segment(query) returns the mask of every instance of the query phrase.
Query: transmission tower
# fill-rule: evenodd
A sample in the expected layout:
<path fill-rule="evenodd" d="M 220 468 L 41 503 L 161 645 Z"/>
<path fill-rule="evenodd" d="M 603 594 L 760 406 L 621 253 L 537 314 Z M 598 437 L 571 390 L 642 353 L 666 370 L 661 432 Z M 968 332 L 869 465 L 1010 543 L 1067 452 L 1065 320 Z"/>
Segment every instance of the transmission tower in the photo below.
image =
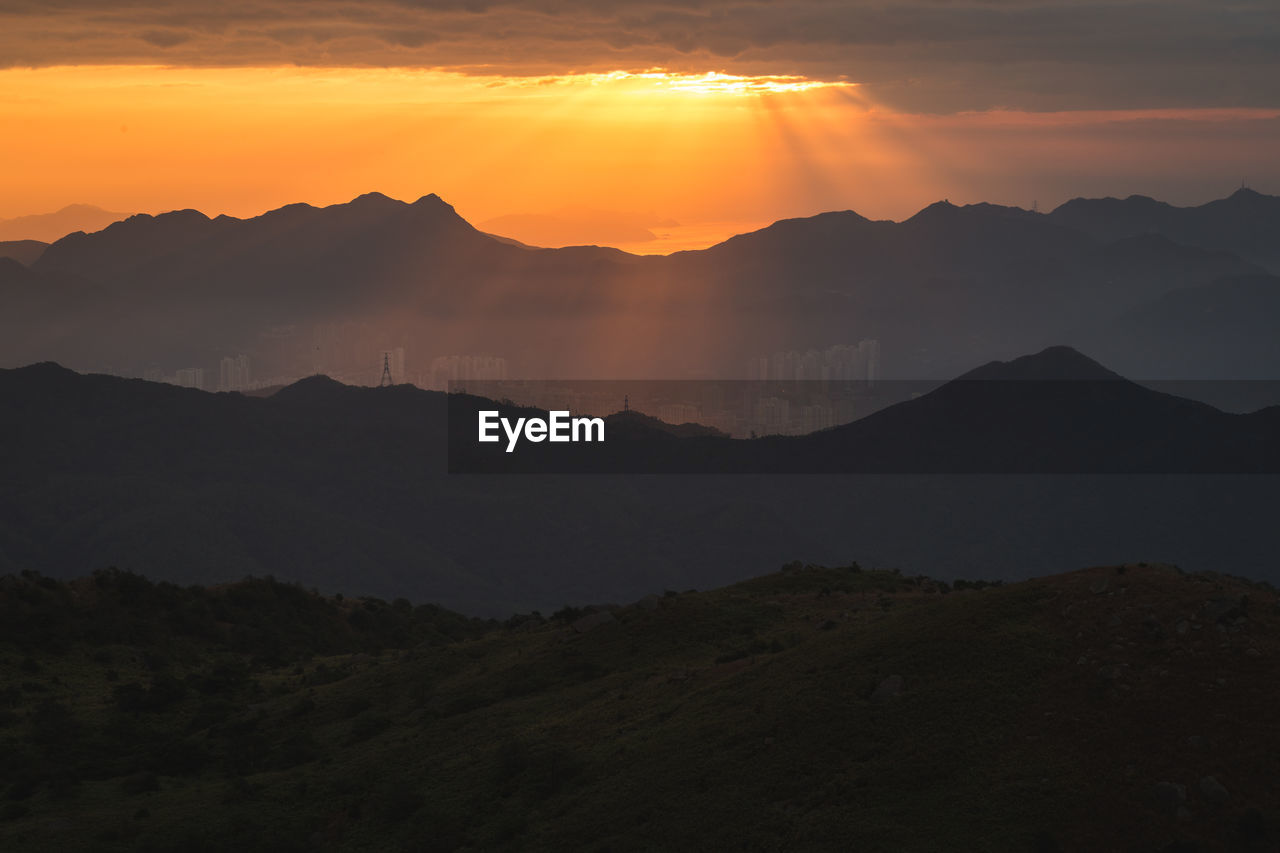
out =
<path fill-rule="evenodd" d="M 384 353 L 384 362 L 380 381 L 378 387 L 389 387 L 393 385 L 393 380 L 389 365 L 389 353 Z"/>

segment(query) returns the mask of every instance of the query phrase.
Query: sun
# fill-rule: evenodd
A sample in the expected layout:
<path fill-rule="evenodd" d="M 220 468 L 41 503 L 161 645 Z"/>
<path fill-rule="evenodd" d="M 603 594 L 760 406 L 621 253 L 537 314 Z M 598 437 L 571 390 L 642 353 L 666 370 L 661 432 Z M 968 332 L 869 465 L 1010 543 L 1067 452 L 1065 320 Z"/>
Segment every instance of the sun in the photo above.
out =
<path fill-rule="evenodd" d="M 648 81 L 656 91 L 708 96 L 740 96 L 804 92 L 816 89 L 837 88 L 852 88 L 855 84 L 845 81 L 824 81 L 789 75 L 768 75 L 748 76 L 709 71 L 702 74 L 677 73 L 660 68 L 639 72 L 616 71 L 599 76 L 601 81 Z"/>

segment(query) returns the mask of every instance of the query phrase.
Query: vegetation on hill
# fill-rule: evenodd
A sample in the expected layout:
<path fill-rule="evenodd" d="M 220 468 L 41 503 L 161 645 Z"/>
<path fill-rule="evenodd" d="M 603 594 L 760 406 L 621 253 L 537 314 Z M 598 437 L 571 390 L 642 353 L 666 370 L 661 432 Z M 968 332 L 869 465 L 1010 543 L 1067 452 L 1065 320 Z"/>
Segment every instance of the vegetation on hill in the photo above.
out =
<path fill-rule="evenodd" d="M 591 607 L 484 622 L 405 602 L 327 598 L 268 578 L 213 588 L 182 588 L 111 570 L 65 584 L 29 573 L 0 580 L 0 845 L 4 850 L 783 850 L 1275 850 L 1280 802 L 1273 780 L 1280 734 L 1272 724 L 1280 622 L 1276 593 L 1265 585 L 1144 564 L 1093 569 L 1013 584 L 945 583 L 891 572 L 792 564 L 777 573 L 711 592 L 669 592 L 623 607 Z"/>

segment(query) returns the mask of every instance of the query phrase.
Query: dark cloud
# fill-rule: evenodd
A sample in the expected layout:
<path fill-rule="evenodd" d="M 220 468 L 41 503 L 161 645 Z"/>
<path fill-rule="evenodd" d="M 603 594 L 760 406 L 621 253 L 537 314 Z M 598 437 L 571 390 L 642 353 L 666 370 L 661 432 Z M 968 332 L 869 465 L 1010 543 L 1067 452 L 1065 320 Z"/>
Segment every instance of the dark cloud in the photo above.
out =
<path fill-rule="evenodd" d="M 1280 105 L 1280 3 L 1270 0 L 1155 0 L 1103 3 L 1084 0 L 885 0 L 697 0 L 688 4 L 639 0 L 276 0 L 209 4 L 193 0 L 0 2 L 0 65 L 159 61 L 203 66 L 269 64 L 446 67 L 469 73 L 526 75 L 663 66 L 678 70 L 802 75 L 861 82 L 871 99 L 914 110 L 947 111 L 1004 107 L 1029 109 Z"/>
<path fill-rule="evenodd" d="M 191 33 L 170 29 L 162 30 L 149 30 L 141 34 L 140 38 L 145 42 L 153 46 L 161 48 L 170 48 L 188 41 L 192 38 Z"/>

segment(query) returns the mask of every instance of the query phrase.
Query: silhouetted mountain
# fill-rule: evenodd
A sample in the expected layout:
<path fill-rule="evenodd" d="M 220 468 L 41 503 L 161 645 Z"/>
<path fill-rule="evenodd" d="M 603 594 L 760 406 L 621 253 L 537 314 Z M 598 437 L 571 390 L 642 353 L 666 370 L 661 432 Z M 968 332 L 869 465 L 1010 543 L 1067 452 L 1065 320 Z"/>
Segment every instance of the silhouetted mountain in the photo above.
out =
<path fill-rule="evenodd" d="M 34 240 L 0 241 L 0 258 L 6 258 L 18 261 L 25 266 L 31 266 L 41 255 L 49 244 Z"/>
<path fill-rule="evenodd" d="M 296 204 L 250 219 L 208 218 L 194 210 L 131 218 L 94 235 L 76 234 L 52 244 L 34 267 L 46 279 L 46 301 L 26 320 L 75 330 L 47 348 L 49 355 L 81 361 L 93 354 L 98 363 L 203 363 L 212 368 L 227 350 L 251 351 L 257 360 L 291 372 L 310 363 L 311 324 L 372 321 L 383 334 L 366 344 L 373 351 L 387 338 L 430 331 L 443 352 L 469 351 L 478 336 L 537 343 L 524 328 L 539 315 L 597 314 L 604 306 L 596 275 L 631 257 L 612 249 L 529 251 L 495 241 L 471 227 L 435 195 L 408 204 L 371 193 L 346 204 L 320 208 Z M 63 295 L 74 291 L 70 306 Z"/>
<path fill-rule="evenodd" d="M 137 380 L 82 375 L 47 364 L 0 372 L 0 470 L 0 572 L 30 569 L 67 577 L 111 565 L 182 583 L 213 583 L 266 574 L 327 590 L 435 601 L 472 613 L 495 614 L 595 600 L 633 600 L 654 589 L 720 585 L 763 570 L 800 550 L 830 559 L 859 550 L 880 563 L 932 569 L 953 578 L 981 565 L 989 576 L 1022 577 L 1115 554 L 1147 553 L 1194 567 L 1212 567 L 1224 558 L 1258 577 L 1272 577 L 1278 535 L 1269 519 L 1280 511 L 1280 482 L 1274 477 L 814 476 L 485 476 L 448 473 L 450 397 L 409 387 L 356 388 L 313 377 L 267 398 L 214 394 Z M 1195 470 L 1214 462 L 1238 463 L 1268 413 L 1237 418 L 1110 379 L 1098 382 L 965 381 L 836 431 L 800 438 L 728 442 L 714 437 L 614 430 L 603 445 L 625 471 L 706 470 L 1059 470 L 1071 463 L 1080 471 L 1147 469 L 1180 448 L 1188 454 L 1169 470 Z M 1008 387 L 1080 386 L 1025 407 Z M 1146 425 L 1149 441 L 1132 459 L 1114 457 Z M 1052 367 L 1079 357 L 1054 351 L 1032 361 Z M 1216 437 L 1227 445 L 1223 459 L 1193 441 Z M 466 441 L 475 439 L 475 415 L 464 421 Z M 1274 461 L 1274 447 L 1256 461 Z"/>
<path fill-rule="evenodd" d="M 51 213 L 30 215 L 0 220 L 0 240 L 14 241 L 27 240 L 51 242 L 77 231 L 91 232 L 100 230 L 112 223 L 128 217 L 128 213 L 111 212 L 89 204 L 73 204 Z"/>
<path fill-rule="evenodd" d="M 462 248 L 454 241 L 491 244 L 435 195 L 425 196 L 411 205 L 371 192 L 348 203 L 321 208 L 295 203 L 247 220 L 223 216 L 211 219 L 195 210 L 176 211 L 158 216 L 137 215 L 94 234 L 75 234 L 54 243 L 37 265 L 41 272 L 54 272 L 145 275 L 163 272 L 190 284 L 197 264 L 215 262 L 226 270 L 262 274 L 261 265 L 303 274 L 320 272 L 326 264 L 338 264 L 340 270 L 374 272 L 381 254 L 392 250 L 401 254 L 419 249 L 421 240 L 453 242 L 452 249 Z M 234 279 L 221 282 L 234 289 L 242 285 Z M 286 281 L 275 281 L 277 287 L 290 284 Z"/>
<path fill-rule="evenodd" d="M 1175 290 L 1262 271 L 1229 251 L 1184 243 L 1142 230 L 1104 240 L 1072 224 L 1073 203 L 1050 215 L 986 204 L 959 207 L 940 201 L 902 223 L 874 222 L 848 211 L 782 222 L 701 251 L 646 258 L 596 246 L 541 251 L 502 242 L 475 230 L 435 195 L 408 204 L 374 193 L 328 208 L 294 204 L 252 219 L 208 218 L 194 210 L 130 218 L 96 234 L 74 234 L 50 246 L 32 266 L 41 283 L 23 305 L 5 307 L 0 357 L 12 365 L 42 358 L 142 372 L 147 367 L 202 366 L 211 373 L 226 354 L 248 353 L 260 374 L 298 376 L 318 371 L 370 370 L 381 347 L 405 346 L 411 372 L 425 370 L 435 356 L 459 352 L 503 355 L 518 376 L 596 378 L 740 375 L 747 358 L 783 349 L 809 350 L 873 337 L 881 342 L 883 377 L 938 379 L 993 358 L 1007 358 L 1060 341 L 1092 341 L 1109 322 Z M 1269 200 L 1238 195 L 1220 205 L 1193 209 L 1216 229 L 1258 208 L 1252 233 L 1266 234 Z M 326 330 L 345 326 L 342 363 L 325 350 Z M 1211 357 L 1204 369 L 1226 376 L 1230 359 Z M 1206 349 L 1229 345 L 1220 335 Z M 1116 363 L 1130 364 L 1131 346 Z"/>
<path fill-rule="evenodd" d="M 1280 473 L 1280 449 L 1273 440 L 1280 427 L 1280 406 L 1248 414 L 1225 413 L 1207 405 L 1145 388 L 1121 377 L 1069 347 L 1054 347 L 1032 356 L 985 365 L 916 400 L 904 402 L 847 425 L 797 440 L 807 453 L 818 447 L 832 470 L 903 472 L 1042 473 Z"/>
<path fill-rule="evenodd" d="M 1051 382 L 1082 381 L 1091 382 L 1124 381 L 1123 377 L 1069 346 L 1054 346 L 1035 354 L 1023 356 L 1008 362 L 993 361 L 965 373 L 943 388 L 962 389 L 966 387 L 957 383 L 977 381 L 1011 382 L 1016 381 L 1039 382 Z"/>
<path fill-rule="evenodd" d="M 116 564 L 175 581 L 206 583 L 265 573 L 321 587 L 447 603 L 472 612 L 492 613 L 644 589 L 718 578 L 736 561 L 775 560 L 791 552 L 798 534 L 775 514 L 761 525 L 761 514 L 730 493 L 688 489 L 653 503 L 643 489 L 603 478 L 587 486 L 564 478 L 531 478 L 505 483 L 447 476 L 445 395 L 404 386 L 387 389 L 351 388 L 321 377 L 301 381 L 269 398 L 214 394 L 139 380 L 80 375 L 50 363 L 0 372 L 0 394 L 8 415 L 0 426 L 0 461 L 6 473 L 0 492 L 0 572 L 33 568 L 64 575 L 79 566 Z M 699 519 L 716 518 L 712 537 Z"/>
<path fill-rule="evenodd" d="M 1233 252 L 1245 258 L 1268 267 L 1274 272 L 1280 271 L 1280 197 L 1268 196 L 1242 187 L 1227 198 L 1194 207 L 1180 208 L 1137 194 L 1122 200 L 1116 198 L 1071 200 L 1048 214 L 1051 220 L 1106 242 L 1149 233 L 1159 234 L 1180 243 Z"/>

